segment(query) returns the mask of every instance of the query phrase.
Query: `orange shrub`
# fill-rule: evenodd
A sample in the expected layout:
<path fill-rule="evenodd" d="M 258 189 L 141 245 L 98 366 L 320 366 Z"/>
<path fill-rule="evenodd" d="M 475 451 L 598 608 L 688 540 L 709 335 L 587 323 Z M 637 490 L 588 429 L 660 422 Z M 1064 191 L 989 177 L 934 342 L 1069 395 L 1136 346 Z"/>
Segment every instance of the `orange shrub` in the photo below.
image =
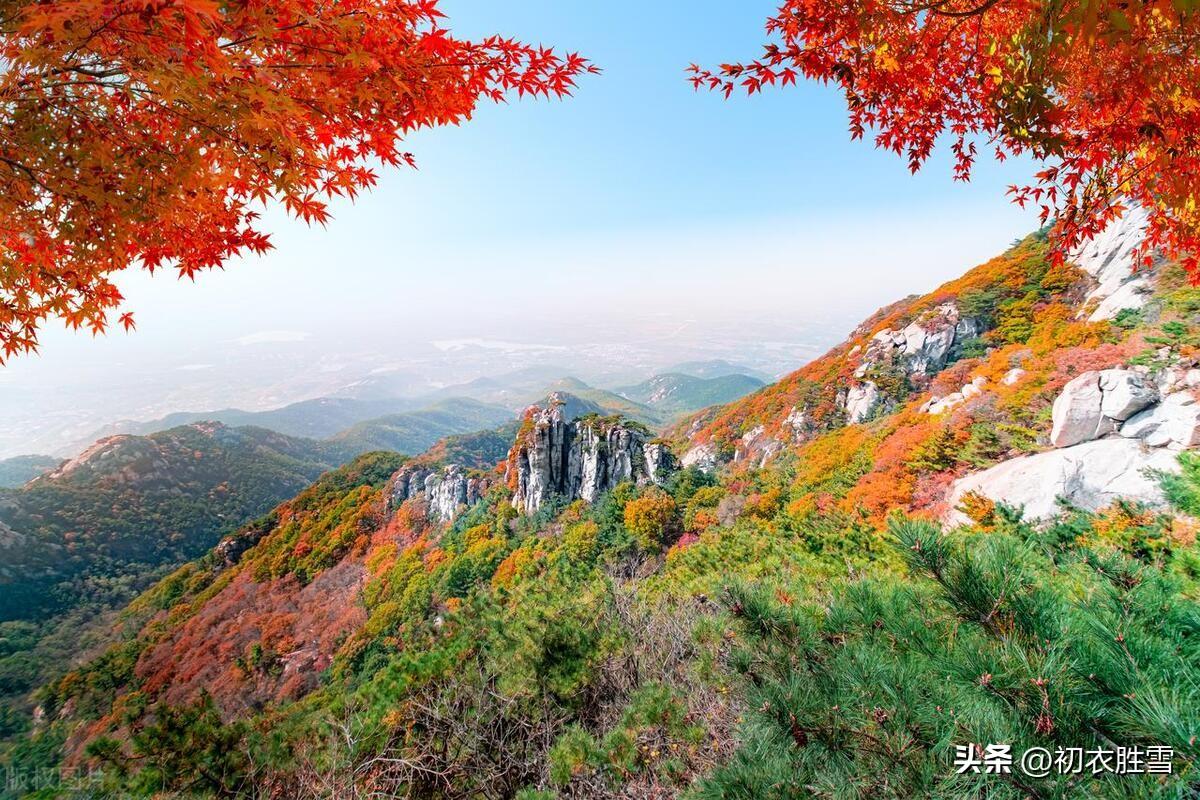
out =
<path fill-rule="evenodd" d="M 656 552 L 661 549 L 673 524 L 676 513 L 676 505 L 672 497 L 661 489 L 653 488 L 626 504 L 624 511 L 624 524 L 645 551 Z"/>

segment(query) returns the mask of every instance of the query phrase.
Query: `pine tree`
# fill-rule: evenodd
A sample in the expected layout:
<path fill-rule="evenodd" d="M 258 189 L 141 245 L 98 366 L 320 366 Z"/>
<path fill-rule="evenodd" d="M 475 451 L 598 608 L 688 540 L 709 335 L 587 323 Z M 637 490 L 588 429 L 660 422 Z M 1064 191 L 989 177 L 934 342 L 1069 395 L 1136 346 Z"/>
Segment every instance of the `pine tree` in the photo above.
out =
<path fill-rule="evenodd" d="M 1003 512 L 995 531 L 945 533 L 931 523 L 895 518 L 889 529 L 911 573 L 907 576 L 856 580 L 837 592 L 827 608 L 784 605 L 765 587 L 734 586 L 726 598 L 742 635 L 730 662 L 745 679 L 749 709 L 740 751 L 700 787 L 701 798 L 885 797 L 992 798 L 1191 797 L 1200 785 L 1194 766 L 1200 722 L 1200 648 L 1200 608 L 1189 598 L 1173 561 L 1185 555 L 1170 547 L 1124 547 L 1097 533 L 1094 519 L 1082 514 L 1040 531 Z M 1173 774 L 1092 775 L 1087 751 L 1123 749 L 1144 756 L 1152 746 L 1173 748 Z M 1031 775 L 1018 762 L 1023 751 L 1033 748 L 1083 748 L 1084 774 Z M 957 772 L 956 746 L 1009 744 L 1013 758 L 1011 773 Z M 1162 541 L 1162 521 L 1152 519 L 1144 529 L 1124 532 L 1121 542 Z"/>

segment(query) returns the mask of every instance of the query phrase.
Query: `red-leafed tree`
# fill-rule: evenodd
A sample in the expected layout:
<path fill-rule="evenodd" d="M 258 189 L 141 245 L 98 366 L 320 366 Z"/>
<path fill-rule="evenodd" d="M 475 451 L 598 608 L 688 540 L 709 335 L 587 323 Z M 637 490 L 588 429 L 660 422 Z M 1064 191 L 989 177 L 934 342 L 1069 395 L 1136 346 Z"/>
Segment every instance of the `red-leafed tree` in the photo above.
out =
<path fill-rule="evenodd" d="M 435 0 L 0 0 L 0 360 L 36 346 L 39 327 L 55 316 L 72 326 L 102 331 L 116 315 L 125 326 L 133 324 L 111 279 L 127 267 L 174 268 L 183 276 L 219 266 L 235 255 L 268 249 L 268 237 L 256 227 L 256 206 L 275 200 L 306 222 L 325 222 L 329 198 L 353 195 L 377 179 L 371 164 L 397 165 L 412 159 L 401 147 L 405 134 L 421 127 L 461 123 L 482 99 L 500 101 L 507 93 L 564 96 L 580 74 L 595 70 L 583 59 L 497 37 L 475 42 L 456 39 L 442 26 Z"/>
<path fill-rule="evenodd" d="M 1098 232 L 1133 201 L 1146 207 L 1150 215 L 1142 255 L 1157 249 L 1183 256 L 1195 278 L 1200 240 L 1200 7 L 1198 0 L 786 0 L 767 24 L 769 42 L 761 59 L 708 70 L 692 67 L 694 84 L 730 93 L 740 86 L 752 93 L 770 84 L 793 84 L 799 76 L 837 84 L 844 92 L 849 106 L 851 135 L 858 138 L 871 129 L 878 146 L 905 155 L 913 171 L 921 167 L 940 138 L 947 137 L 954 152 L 956 178 L 969 178 L 979 145 L 993 147 L 998 158 L 1025 153 L 1044 163 L 1031 185 L 1009 189 L 1018 203 L 1038 203 L 1044 220 L 1056 219 L 1056 251 L 1060 256 Z"/>

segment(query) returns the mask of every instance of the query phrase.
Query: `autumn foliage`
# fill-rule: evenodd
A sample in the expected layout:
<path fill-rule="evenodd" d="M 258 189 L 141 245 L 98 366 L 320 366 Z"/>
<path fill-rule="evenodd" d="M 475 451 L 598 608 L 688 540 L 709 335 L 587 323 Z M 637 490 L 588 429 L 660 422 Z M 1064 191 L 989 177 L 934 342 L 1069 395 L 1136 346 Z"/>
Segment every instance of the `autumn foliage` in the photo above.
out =
<path fill-rule="evenodd" d="M 998 159 L 1025 154 L 1044 163 L 1033 185 L 1009 189 L 1016 202 L 1038 204 L 1044 221 L 1057 219 L 1058 256 L 1097 234 L 1132 201 L 1151 212 L 1142 256 L 1158 249 L 1186 257 L 1189 272 L 1196 276 L 1200 236 L 1200 60 L 1197 56 L 1200 18 L 1195 0 L 1094 0 L 1065 3 L 1025 0 L 787 0 L 767 23 L 769 40 L 762 57 L 747 63 L 727 64 L 714 71 L 692 66 L 694 85 L 732 93 L 738 86 L 753 94 L 768 85 L 793 85 L 800 76 L 836 84 L 844 93 L 849 107 L 851 135 L 859 139 L 871 128 L 878 146 L 905 156 L 914 172 L 925 163 L 940 138 L 950 140 L 957 179 L 968 180 L 980 146 L 993 148 Z"/>
<path fill-rule="evenodd" d="M 0 359 L 36 347 L 38 329 L 48 318 L 59 317 L 72 327 L 103 331 L 122 303 L 113 275 L 131 266 L 176 268 L 182 277 L 222 265 L 234 255 L 266 251 L 269 237 L 256 226 L 256 207 L 273 200 L 304 221 L 325 223 L 329 198 L 351 197 L 377 180 L 373 166 L 412 163 L 402 146 L 404 136 L 417 128 L 461 123 L 482 99 L 500 101 L 506 94 L 556 96 L 568 94 L 577 75 L 594 70 L 584 59 L 494 36 L 477 42 L 456 39 L 442 26 L 435 0 L 102 0 L 13 1 L 0 4 L 0 99 Z M 125 312 L 118 319 L 128 328 L 133 319 Z"/>

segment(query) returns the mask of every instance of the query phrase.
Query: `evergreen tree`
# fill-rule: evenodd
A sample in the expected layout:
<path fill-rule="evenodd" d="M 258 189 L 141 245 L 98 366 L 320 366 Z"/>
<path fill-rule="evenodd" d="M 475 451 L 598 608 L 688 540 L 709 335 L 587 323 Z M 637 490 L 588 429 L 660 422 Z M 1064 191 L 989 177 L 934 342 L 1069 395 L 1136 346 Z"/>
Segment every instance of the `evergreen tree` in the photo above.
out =
<path fill-rule="evenodd" d="M 787 605 L 765 588 L 736 586 L 727 593 L 743 639 L 730 661 L 746 681 L 748 716 L 739 753 L 701 786 L 701 798 L 883 797 L 984 798 L 1193 797 L 1200 786 L 1194 767 L 1200 723 L 1199 611 L 1172 562 L 1180 555 L 1170 546 L 1151 548 L 1119 545 L 1156 538 L 1161 521 L 1111 541 L 1080 516 L 1039 532 L 1005 512 L 995 531 L 944 533 L 932 524 L 896 517 L 889 528 L 911 575 L 851 581 L 825 608 Z M 1022 769 L 1021 754 L 1035 746 L 1071 759 L 1071 748 L 1083 748 L 1081 774 Z M 988 743 L 1011 746 L 1011 772 L 960 771 L 962 745 L 976 761 Z M 1098 756 L 1088 751 L 1114 753 L 1124 747 L 1144 773 L 1117 775 L 1119 756 Z M 1147 753 L 1162 757 L 1171 748 L 1172 774 L 1145 774 Z"/>

